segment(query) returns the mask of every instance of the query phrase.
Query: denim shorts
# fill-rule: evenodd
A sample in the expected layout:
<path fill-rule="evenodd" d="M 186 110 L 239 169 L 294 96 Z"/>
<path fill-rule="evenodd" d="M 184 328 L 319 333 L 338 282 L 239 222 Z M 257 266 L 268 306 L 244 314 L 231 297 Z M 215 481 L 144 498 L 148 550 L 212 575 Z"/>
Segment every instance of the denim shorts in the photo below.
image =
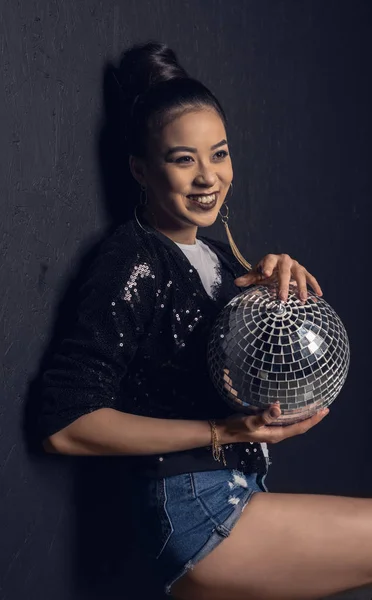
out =
<path fill-rule="evenodd" d="M 146 553 L 148 558 L 155 563 L 155 569 L 166 594 L 170 594 L 172 584 L 215 548 L 231 531 L 246 505 L 255 493 L 268 491 L 264 483 L 265 476 L 259 476 L 255 473 L 247 475 L 238 471 L 225 469 L 219 470 L 189 473 L 158 479 L 138 478 L 134 484 L 134 522 L 137 538 L 141 545 L 141 551 Z"/>

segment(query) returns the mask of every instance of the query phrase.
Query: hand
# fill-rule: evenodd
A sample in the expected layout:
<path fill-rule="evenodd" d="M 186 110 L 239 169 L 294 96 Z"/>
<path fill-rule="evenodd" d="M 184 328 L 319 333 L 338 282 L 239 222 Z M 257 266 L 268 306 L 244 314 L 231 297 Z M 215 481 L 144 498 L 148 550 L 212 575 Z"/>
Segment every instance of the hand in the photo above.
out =
<path fill-rule="evenodd" d="M 305 433 L 321 421 L 329 412 L 328 408 L 320 411 L 311 417 L 298 423 L 291 425 L 280 426 L 272 424 L 277 420 L 281 413 L 279 402 L 271 404 L 264 412 L 250 416 L 240 415 L 233 415 L 218 425 L 218 431 L 220 438 L 222 444 L 238 442 L 257 442 L 276 443 L 290 437 Z M 241 402 L 238 397 L 238 392 L 232 387 L 233 383 L 229 375 L 229 369 L 223 369 L 224 388 L 232 401 L 238 406 Z M 252 412 L 259 410 L 252 406 Z"/>
<path fill-rule="evenodd" d="M 223 444 L 233 443 L 262 442 L 274 444 L 294 436 L 306 433 L 310 429 L 316 425 L 329 413 L 329 409 L 323 409 L 311 417 L 301 422 L 292 425 L 284 426 L 272 426 L 271 424 L 280 416 L 281 412 L 280 407 L 276 404 L 272 404 L 269 408 L 259 415 L 249 416 L 234 415 L 219 423 L 217 427 L 220 443 Z"/>
<path fill-rule="evenodd" d="M 278 298 L 284 302 L 288 300 L 289 286 L 292 279 L 297 286 L 298 290 L 298 297 L 305 303 L 308 297 L 307 288 L 307 284 L 311 287 L 317 295 L 322 296 L 323 293 L 316 279 L 303 266 L 286 254 L 275 255 L 273 254 L 268 254 L 256 265 L 252 271 L 241 277 L 235 280 L 235 284 L 240 287 L 245 287 L 251 285 L 274 283 L 278 284 Z"/>

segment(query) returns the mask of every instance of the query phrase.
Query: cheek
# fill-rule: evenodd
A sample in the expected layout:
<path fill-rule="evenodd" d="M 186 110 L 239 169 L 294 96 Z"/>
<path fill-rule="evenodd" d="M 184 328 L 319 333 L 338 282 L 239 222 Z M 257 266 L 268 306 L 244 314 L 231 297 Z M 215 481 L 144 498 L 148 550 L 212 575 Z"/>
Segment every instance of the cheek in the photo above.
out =
<path fill-rule="evenodd" d="M 231 161 L 227 161 L 223 166 L 220 173 L 221 179 L 228 185 L 229 185 L 233 178 L 233 171 Z"/>
<path fill-rule="evenodd" d="M 187 173 L 186 170 L 176 170 L 169 169 L 163 173 L 163 178 L 164 184 L 169 192 L 178 193 L 183 193 L 187 190 L 190 183 L 190 173 Z"/>
<path fill-rule="evenodd" d="M 174 186 L 174 177 L 172 178 L 171 174 L 164 169 L 158 169 L 156 173 L 151 173 L 151 179 L 149 182 L 149 184 L 155 194 L 155 196 L 159 198 L 163 197 L 171 192 Z"/>

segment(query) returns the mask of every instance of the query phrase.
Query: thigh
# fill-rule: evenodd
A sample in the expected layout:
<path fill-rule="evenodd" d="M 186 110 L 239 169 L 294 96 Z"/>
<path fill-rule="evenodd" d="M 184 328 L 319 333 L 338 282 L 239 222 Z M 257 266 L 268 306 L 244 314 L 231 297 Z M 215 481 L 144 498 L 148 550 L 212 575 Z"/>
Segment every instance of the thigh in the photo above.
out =
<path fill-rule="evenodd" d="M 319 598 L 345 590 L 370 584 L 372 580 L 372 500 L 329 496 L 256 493 L 246 508 L 230 534 L 223 542 L 172 587 L 172 597 L 182 600 L 307 600 Z"/>

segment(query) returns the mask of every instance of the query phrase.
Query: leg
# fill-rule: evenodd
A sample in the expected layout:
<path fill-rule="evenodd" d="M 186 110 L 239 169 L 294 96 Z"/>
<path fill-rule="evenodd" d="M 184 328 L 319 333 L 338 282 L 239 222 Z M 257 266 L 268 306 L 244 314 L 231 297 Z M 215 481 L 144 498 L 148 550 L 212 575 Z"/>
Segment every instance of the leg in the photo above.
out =
<path fill-rule="evenodd" d="M 248 504 L 231 533 L 225 540 L 172 587 L 172 596 L 178 600 L 312 600 L 372 583 L 372 500 L 331 496 L 263 493 L 256 493 Z"/>

